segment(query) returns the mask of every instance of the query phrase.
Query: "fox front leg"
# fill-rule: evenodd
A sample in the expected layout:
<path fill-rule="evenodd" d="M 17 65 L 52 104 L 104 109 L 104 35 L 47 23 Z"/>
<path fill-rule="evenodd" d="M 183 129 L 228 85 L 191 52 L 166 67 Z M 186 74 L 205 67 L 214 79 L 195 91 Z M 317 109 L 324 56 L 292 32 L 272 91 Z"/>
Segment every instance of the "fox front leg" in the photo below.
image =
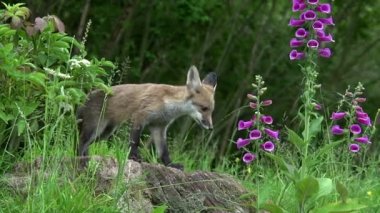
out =
<path fill-rule="evenodd" d="M 151 135 L 155 144 L 156 151 L 158 156 L 164 165 L 170 167 L 175 168 L 181 170 L 183 170 L 183 165 L 176 163 L 172 163 L 169 153 L 166 141 L 166 133 L 167 127 L 151 127 L 150 129 Z"/>
<path fill-rule="evenodd" d="M 140 143 L 140 138 L 142 130 L 141 126 L 134 126 L 130 134 L 130 143 L 131 151 L 130 149 L 129 159 L 131 159 L 138 162 L 141 162 L 141 159 L 138 151 L 138 147 Z"/>

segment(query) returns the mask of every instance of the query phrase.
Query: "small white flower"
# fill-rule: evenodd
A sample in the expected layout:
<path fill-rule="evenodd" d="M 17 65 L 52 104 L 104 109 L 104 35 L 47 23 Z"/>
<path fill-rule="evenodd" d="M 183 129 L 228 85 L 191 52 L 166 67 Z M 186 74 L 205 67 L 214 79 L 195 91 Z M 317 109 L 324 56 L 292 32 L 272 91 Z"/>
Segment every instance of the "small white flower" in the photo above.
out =
<path fill-rule="evenodd" d="M 83 67 L 87 67 L 91 65 L 91 62 L 86 59 L 79 59 L 81 60 L 75 59 L 70 59 L 68 62 L 68 63 L 70 67 L 70 69 L 73 69 Z"/>
<path fill-rule="evenodd" d="M 67 74 L 60 73 L 59 71 L 56 71 L 52 69 L 48 68 L 44 68 L 44 71 L 49 74 L 55 76 L 65 79 L 66 79 L 72 78 L 73 77 Z"/>

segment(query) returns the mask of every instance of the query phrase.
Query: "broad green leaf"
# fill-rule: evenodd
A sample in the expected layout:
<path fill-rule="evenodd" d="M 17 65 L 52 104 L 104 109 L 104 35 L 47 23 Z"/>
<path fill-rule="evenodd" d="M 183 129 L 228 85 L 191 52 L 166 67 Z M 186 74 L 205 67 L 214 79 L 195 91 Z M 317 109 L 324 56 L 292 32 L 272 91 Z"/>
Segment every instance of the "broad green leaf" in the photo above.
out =
<path fill-rule="evenodd" d="M 4 113 L 6 112 L 0 111 L 0 119 L 4 121 L 5 123 L 9 123 L 7 122 L 11 120 L 14 119 L 14 116 L 10 114 L 8 114 Z"/>
<path fill-rule="evenodd" d="M 348 191 L 347 189 L 342 183 L 338 182 L 336 184 L 336 189 L 337 191 L 340 195 L 343 203 L 345 203 L 347 201 L 349 192 Z"/>
<path fill-rule="evenodd" d="M 111 88 L 103 83 L 100 83 L 96 82 L 95 85 L 96 87 L 102 90 L 106 93 L 108 94 L 112 94 L 112 92 Z"/>
<path fill-rule="evenodd" d="M 295 145 L 300 152 L 302 152 L 303 147 L 306 145 L 303 139 L 295 132 L 287 127 L 286 128 L 288 132 L 288 138 L 289 142 L 290 142 Z"/>
<path fill-rule="evenodd" d="M 34 84 L 44 87 L 46 86 L 45 83 L 46 75 L 42 73 L 38 72 L 34 72 L 30 73 L 27 77 L 27 80 Z"/>
<path fill-rule="evenodd" d="M 264 210 L 269 212 L 272 213 L 285 213 L 286 211 L 284 210 L 279 206 L 275 204 L 271 204 L 267 203 L 267 204 L 260 205 L 260 210 Z"/>
<path fill-rule="evenodd" d="M 70 45 L 72 44 L 76 46 L 78 48 L 82 50 L 83 49 L 83 45 L 80 44 L 75 38 L 67 36 L 65 36 L 61 38 L 61 42 L 62 41 L 69 43 Z"/>
<path fill-rule="evenodd" d="M 355 200 L 347 200 L 347 202 L 345 203 L 332 203 L 328 204 L 325 206 L 315 209 L 310 212 L 314 213 L 339 213 L 356 212 L 367 208 L 367 206 L 362 204 L 360 204 Z"/>
<path fill-rule="evenodd" d="M 24 132 L 26 125 L 26 124 L 25 120 L 21 119 L 23 120 L 19 120 L 17 123 L 18 136 L 19 136 Z"/>
<path fill-rule="evenodd" d="M 310 138 L 312 138 L 316 136 L 321 130 L 321 124 L 324 118 L 322 116 L 318 116 L 318 117 L 312 120 L 310 124 Z"/>
<path fill-rule="evenodd" d="M 312 196 L 318 193 L 319 189 L 319 184 L 318 180 L 313 177 L 308 177 L 304 179 L 297 182 L 296 183 L 295 187 L 296 189 L 296 194 L 297 198 L 300 203 L 303 203 Z"/>
<path fill-rule="evenodd" d="M 315 199 L 317 199 L 321 197 L 325 196 L 331 193 L 333 189 L 333 184 L 332 179 L 328 178 L 317 178 L 317 180 L 319 184 L 319 190 L 317 194 L 316 195 Z"/>
<path fill-rule="evenodd" d="M 34 112 L 38 106 L 39 105 L 38 102 L 26 102 L 26 100 L 24 100 L 22 101 L 16 102 L 16 106 L 19 106 L 20 108 L 20 109 L 24 115 L 25 116 L 27 116 Z"/>
<path fill-rule="evenodd" d="M 64 48 L 66 49 L 70 48 L 70 44 L 64 41 L 56 41 L 52 43 L 52 46 L 60 48 Z"/>
<path fill-rule="evenodd" d="M 111 67 L 113 69 L 117 68 L 116 67 L 112 62 L 108 61 L 101 61 L 101 65 L 104 66 Z"/>

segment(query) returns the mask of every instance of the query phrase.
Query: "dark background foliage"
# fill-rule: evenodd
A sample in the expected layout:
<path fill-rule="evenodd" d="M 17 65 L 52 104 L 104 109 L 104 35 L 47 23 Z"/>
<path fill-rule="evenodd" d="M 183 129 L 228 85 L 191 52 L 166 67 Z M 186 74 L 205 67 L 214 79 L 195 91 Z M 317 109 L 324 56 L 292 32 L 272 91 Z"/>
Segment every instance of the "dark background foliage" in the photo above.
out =
<path fill-rule="evenodd" d="M 299 103 L 298 97 L 302 92 L 301 84 L 303 77 L 297 64 L 288 60 L 289 42 L 295 30 L 287 26 L 291 13 L 291 1 L 267 0 L 172 0 L 159 1 L 119 0 L 103 1 L 99 0 L 26 0 L 26 6 L 32 10 L 32 18 L 49 14 L 57 15 L 65 24 L 67 33 L 82 39 L 89 19 L 92 22 L 86 44 L 89 56 L 104 57 L 118 63 L 123 72 L 118 75 L 115 82 L 155 82 L 175 84 L 185 83 L 186 71 L 194 63 L 204 76 L 208 71 L 216 71 L 219 76 L 214 117 L 216 128 L 214 135 L 221 155 L 228 149 L 238 117 L 247 119 L 250 115 L 248 110 L 233 111 L 248 104 L 245 97 L 256 74 L 262 75 L 268 87 L 267 97 L 275 102 L 268 110 L 280 124 L 298 125 L 292 118 L 297 114 Z M 354 86 L 360 80 L 366 88 L 366 96 L 368 100 L 364 105 L 370 116 L 374 116 L 379 105 L 380 73 L 380 62 L 378 57 L 380 53 L 380 0 L 359 1 L 355 0 L 334 0 L 333 5 L 333 14 L 336 26 L 333 30 L 334 39 L 332 60 L 320 59 L 320 74 L 319 81 L 322 85 L 321 99 L 325 106 L 334 107 L 339 98 L 338 93 L 343 93 L 348 84 Z M 178 131 L 183 132 L 188 129 L 188 125 L 177 125 Z M 5 1 L 9 3 L 17 3 L 20 1 Z"/>

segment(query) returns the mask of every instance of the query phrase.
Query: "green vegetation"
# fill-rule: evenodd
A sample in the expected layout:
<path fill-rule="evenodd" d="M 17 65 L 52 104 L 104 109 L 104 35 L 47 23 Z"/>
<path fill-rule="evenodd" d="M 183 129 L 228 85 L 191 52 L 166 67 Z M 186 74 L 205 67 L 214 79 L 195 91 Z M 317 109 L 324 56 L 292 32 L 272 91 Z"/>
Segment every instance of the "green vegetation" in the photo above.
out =
<path fill-rule="evenodd" d="M 215 130 L 211 132 L 203 131 L 191 120 L 184 118 L 177 121 L 169 131 L 170 148 L 173 161 L 183 163 L 187 171 L 202 170 L 229 173 L 239 179 L 250 191 L 258 196 L 258 201 L 250 205 L 278 212 L 295 212 L 344 203 L 340 212 L 355 210 L 366 212 L 376 212 L 380 210 L 379 152 L 376 114 L 379 107 L 379 65 L 380 1 L 334 1 L 335 30 L 334 35 L 336 42 L 331 60 L 317 59 L 320 67 L 318 80 L 312 79 L 313 83 L 321 82 L 323 89 L 310 91 L 300 83 L 307 74 L 299 71 L 298 64 L 288 62 L 290 31 L 286 26 L 290 16 L 290 3 L 286 1 L 162 1 L 70 1 L 49 2 L 40 0 L 30 0 L 24 4 L 8 3 L 3 5 L 0 14 L 0 212 L 117 212 L 117 200 L 128 186 L 116 187 L 105 193 L 97 193 L 94 188 L 95 178 L 90 169 L 87 174 L 73 178 L 72 168 L 56 169 L 63 159 L 74 156 L 74 148 L 78 140 L 75 113 L 77 106 L 84 101 L 86 93 L 96 88 L 108 91 L 109 85 L 128 82 L 153 82 L 182 84 L 188 67 L 194 62 L 202 72 L 216 71 L 219 77 L 214 118 Z M 237 151 L 235 141 L 243 134 L 236 131 L 237 120 L 252 116 L 245 98 L 256 73 L 262 75 L 268 87 L 266 94 L 275 102 L 267 110 L 275 117 L 277 128 L 282 128 L 280 141 L 273 155 L 257 154 L 260 160 L 247 166 L 241 160 L 241 153 Z M 347 85 L 357 85 L 358 80 L 365 85 L 367 101 L 363 104 L 374 125 L 370 130 L 372 144 L 355 155 L 348 150 L 347 144 L 329 137 L 332 122 L 328 119 L 337 106 L 350 101 L 337 102 L 339 98 L 347 98 L 344 91 Z M 6 175 L 19 161 L 30 162 L 41 158 L 42 171 L 48 172 L 50 176 L 38 175 L 36 180 L 30 180 L 25 194 L 18 194 L 5 186 Z M 106 143 L 97 143 L 91 146 L 91 155 L 112 156 L 123 162 L 128 154 L 128 127 L 123 127 Z M 321 114 L 305 114 L 304 104 L 310 112 L 313 100 L 320 100 L 323 106 Z M 142 150 L 145 160 L 153 163 L 158 161 L 148 143 Z M 31 166 L 30 174 L 33 178 L 36 172 Z M 148 141 L 148 135 L 142 141 Z"/>

